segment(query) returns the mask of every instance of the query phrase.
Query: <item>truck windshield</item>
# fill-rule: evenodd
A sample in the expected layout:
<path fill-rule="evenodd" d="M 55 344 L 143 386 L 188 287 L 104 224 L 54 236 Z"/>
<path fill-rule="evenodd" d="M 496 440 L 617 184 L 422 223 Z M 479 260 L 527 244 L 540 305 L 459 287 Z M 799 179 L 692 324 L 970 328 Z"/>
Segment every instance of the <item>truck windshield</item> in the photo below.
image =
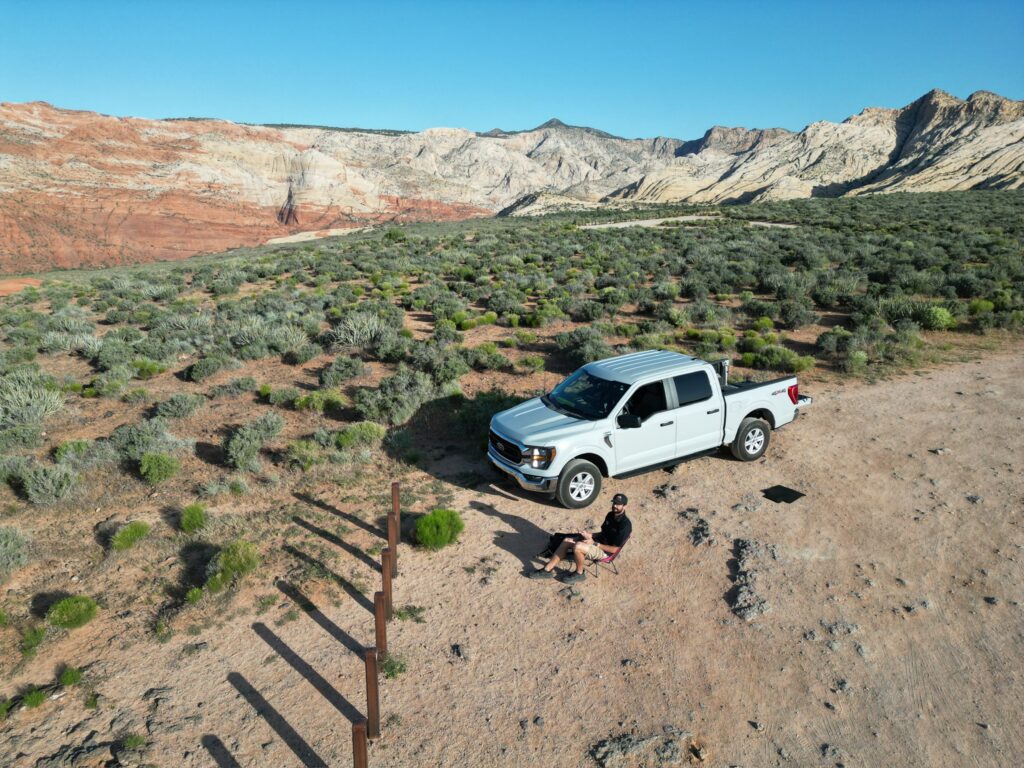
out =
<path fill-rule="evenodd" d="M 618 382 L 601 379 L 580 369 L 566 379 L 547 395 L 542 398 L 543 403 L 557 410 L 564 411 L 575 417 L 587 420 L 595 420 L 607 417 L 628 389 L 628 385 Z"/>

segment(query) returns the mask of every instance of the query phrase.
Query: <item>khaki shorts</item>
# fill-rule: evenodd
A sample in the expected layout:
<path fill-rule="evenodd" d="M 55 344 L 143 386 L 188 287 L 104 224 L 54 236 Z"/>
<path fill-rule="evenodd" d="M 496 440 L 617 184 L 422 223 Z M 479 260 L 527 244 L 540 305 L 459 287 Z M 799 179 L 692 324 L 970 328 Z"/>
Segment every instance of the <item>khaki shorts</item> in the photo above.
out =
<path fill-rule="evenodd" d="M 584 554 L 585 558 L 592 561 L 598 561 L 608 556 L 608 553 L 603 550 L 596 544 L 588 544 L 585 542 L 580 542 L 575 545 L 575 547 L 585 547 Z"/>

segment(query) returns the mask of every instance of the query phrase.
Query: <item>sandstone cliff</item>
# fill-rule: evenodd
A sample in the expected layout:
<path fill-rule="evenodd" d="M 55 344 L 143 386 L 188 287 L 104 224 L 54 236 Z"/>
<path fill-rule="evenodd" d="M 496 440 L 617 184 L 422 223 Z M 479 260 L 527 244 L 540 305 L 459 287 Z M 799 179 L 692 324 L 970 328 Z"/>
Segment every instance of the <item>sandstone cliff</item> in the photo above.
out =
<path fill-rule="evenodd" d="M 841 123 L 817 122 L 799 132 L 713 127 L 700 139 L 626 139 L 553 120 L 531 131 L 478 133 L 446 127 L 411 133 L 284 126 L 250 126 L 215 120 L 142 120 L 63 110 L 41 103 L 0 105 L 0 272 L 19 273 L 53 268 L 173 259 L 315 230 L 334 230 L 390 221 L 438 220 L 490 215 L 507 209 L 519 214 L 561 205 L 617 201 L 718 203 L 891 191 L 1021 187 L 1024 183 L 1024 103 L 981 91 L 964 101 L 934 90 L 903 109 L 869 109 Z"/>

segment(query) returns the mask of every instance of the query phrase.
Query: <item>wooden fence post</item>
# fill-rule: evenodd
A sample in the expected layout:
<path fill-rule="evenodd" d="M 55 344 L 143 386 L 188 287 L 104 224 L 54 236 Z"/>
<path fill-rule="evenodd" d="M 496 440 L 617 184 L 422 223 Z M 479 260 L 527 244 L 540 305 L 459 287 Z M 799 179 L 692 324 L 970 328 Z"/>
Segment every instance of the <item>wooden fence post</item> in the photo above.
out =
<path fill-rule="evenodd" d="M 375 639 L 377 652 L 383 657 L 387 654 L 386 619 L 386 609 L 384 593 L 379 591 L 374 594 Z"/>
<path fill-rule="evenodd" d="M 391 574 L 392 578 L 397 577 L 398 573 L 397 563 L 398 551 L 398 545 L 400 536 L 399 531 L 399 519 L 397 515 L 393 514 L 389 514 L 387 520 L 387 535 L 388 549 L 392 552 L 391 567 Z"/>
<path fill-rule="evenodd" d="M 380 715 L 377 662 L 377 649 L 371 648 L 365 650 L 365 667 L 367 694 L 367 736 L 371 739 L 379 738 L 381 734 L 380 727 Z"/>
<path fill-rule="evenodd" d="M 367 745 L 367 720 L 363 719 L 352 724 L 353 762 L 355 768 L 368 768 Z"/>
<path fill-rule="evenodd" d="M 392 564 L 394 557 L 392 552 L 389 548 L 385 548 L 381 554 L 382 587 L 385 598 L 385 605 L 386 619 L 390 622 L 393 617 Z"/>

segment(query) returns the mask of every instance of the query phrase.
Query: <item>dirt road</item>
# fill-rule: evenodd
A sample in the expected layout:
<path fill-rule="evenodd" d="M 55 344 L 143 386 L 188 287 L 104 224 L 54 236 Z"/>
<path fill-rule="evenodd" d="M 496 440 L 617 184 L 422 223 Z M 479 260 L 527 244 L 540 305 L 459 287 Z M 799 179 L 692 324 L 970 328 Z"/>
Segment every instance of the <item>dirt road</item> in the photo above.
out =
<path fill-rule="evenodd" d="M 579 229 L 611 229 L 635 227 L 650 227 L 659 226 L 665 223 L 678 222 L 686 222 L 710 220 L 723 220 L 723 217 L 715 215 L 699 215 L 695 214 L 671 217 L 589 224 L 579 226 Z M 760 221 L 749 221 L 747 226 L 753 226 L 783 228 L 794 228 L 798 225 L 785 223 Z"/>

